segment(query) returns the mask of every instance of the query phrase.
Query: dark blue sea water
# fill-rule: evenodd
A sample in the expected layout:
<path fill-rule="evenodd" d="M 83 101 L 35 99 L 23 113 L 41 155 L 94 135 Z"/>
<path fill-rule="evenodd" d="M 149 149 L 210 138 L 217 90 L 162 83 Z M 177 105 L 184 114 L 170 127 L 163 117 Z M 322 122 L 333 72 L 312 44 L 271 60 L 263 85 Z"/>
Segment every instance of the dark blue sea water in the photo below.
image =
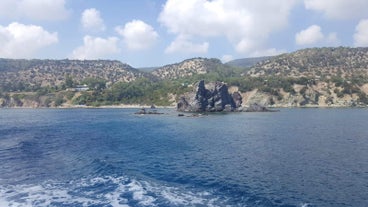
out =
<path fill-rule="evenodd" d="M 1 109 L 0 114 L 0 206 L 166 206 L 281 206 L 285 207 L 340 206 L 368 206 L 368 109 L 283 109 L 277 113 L 249 113 L 215 114 L 198 118 L 190 117 L 178 117 L 174 110 L 165 110 L 165 115 L 134 115 L 135 109 Z"/>

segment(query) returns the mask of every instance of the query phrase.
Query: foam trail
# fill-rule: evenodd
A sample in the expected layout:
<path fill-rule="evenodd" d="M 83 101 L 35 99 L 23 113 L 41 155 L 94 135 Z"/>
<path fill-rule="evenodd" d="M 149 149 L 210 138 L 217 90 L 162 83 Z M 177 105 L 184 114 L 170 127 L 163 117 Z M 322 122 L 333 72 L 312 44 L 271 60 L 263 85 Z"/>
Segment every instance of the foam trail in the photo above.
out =
<path fill-rule="evenodd" d="M 87 178 L 71 181 L 67 183 L 59 183 L 54 181 L 50 181 L 34 185 L 18 185 L 0 186 L 0 206 L 24 207 L 29 206 L 76 206 L 107 205 L 115 207 L 144 206 L 212 206 L 224 206 L 226 199 L 219 198 L 206 191 L 200 192 L 193 192 L 188 189 L 164 185 L 158 183 L 127 178 L 123 176 L 119 177 L 108 177 L 99 177 L 88 179 Z"/>

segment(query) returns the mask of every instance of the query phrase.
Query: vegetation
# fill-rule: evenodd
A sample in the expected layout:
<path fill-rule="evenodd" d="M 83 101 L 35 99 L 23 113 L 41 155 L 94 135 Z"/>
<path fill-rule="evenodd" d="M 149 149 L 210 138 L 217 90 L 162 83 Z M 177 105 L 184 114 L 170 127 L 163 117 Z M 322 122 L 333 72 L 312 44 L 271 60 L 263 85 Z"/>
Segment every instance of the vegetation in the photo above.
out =
<path fill-rule="evenodd" d="M 302 105 L 309 103 L 317 104 L 321 97 L 325 96 L 325 103 L 334 103 L 338 99 L 350 97 L 362 104 L 368 104 L 368 98 L 363 86 L 368 83 L 368 49 L 364 48 L 353 49 L 349 48 L 321 48 L 319 49 L 308 49 L 264 59 L 257 64 L 253 63 L 251 67 L 242 67 L 223 64 L 217 59 L 195 58 L 159 68 L 149 73 L 137 71 L 129 66 L 116 61 L 110 61 L 38 60 L 18 60 L 0 59 L 0 106 L 22 106 L 31 102 L 40 107 L 55 107 L 69 104 L 95 106 L 121 104 L 141 104 L 170 105 L 183 94 L 194 89 L 192 85 L 202 79 L 207 82 L 214 81 L 222 81 L 231 86 L 236 86 L 242 92 L 255 91 L 268 95 L 269 102 L 272 106 L 288 97 L 295 97 L 295 102 Z M 322 89 L 318 88 L 318 83 L 323 83 L 327 86 Z M 81 89 L 80 85 L 86 87 Z"/>

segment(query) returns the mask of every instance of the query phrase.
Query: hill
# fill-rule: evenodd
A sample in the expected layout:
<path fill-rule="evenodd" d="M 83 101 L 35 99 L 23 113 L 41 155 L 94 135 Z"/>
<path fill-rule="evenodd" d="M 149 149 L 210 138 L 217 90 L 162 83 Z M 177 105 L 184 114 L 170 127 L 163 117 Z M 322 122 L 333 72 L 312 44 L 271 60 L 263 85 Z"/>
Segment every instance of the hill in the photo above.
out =
<path fill-rule="evenodd" d="M 331 47 L 329 48 L 313 48 L 300 50 L 292 53 L 280 55 L 270 59 L 268 59 L 258 63 L 252 67 L 247 74 L 253 76 L 271 75 L 289 77 L 301 77 L 299 76 L 309 77 L 328 78 L 332 76 L 349 77 L 360 74 L 362 75 L 366 75 L 368 70 L 368 48 L 353 48 L 341 47 L 335 48 Z"/>
<path fill-rule="evenodd" d="M 206 74 L 219 68 L 220 67 L 224 67 L 224 66 L 219 59 L 213 59 L 215 58 L 210 59 L 206 58 L 193 58 L 191 59 L 185 60 L 179 63 L 172 64 L 161 67 L 153 71 L 152 72 L 153 75 L 161 79 L 175 79 L 193 76 L 194 75 L 202 74 Z"/>
<path fill-rule="evenodd" d="M 193 90 L 197 82 L 201 80 L 208 82 L 218 81 L 227 83 L 231 92 L 238 91 L 242 96 L 242 101 L 245 106 L 255 103 L 276 107 L 331 107 L 368 106 L 368 48 L 353 48 L 339 47 L 337 48 L 315 48 L 305 49 L 264 59 L 248 68 L 231 66 L 230 64 L 222 64 L 219 59 L 195 58 L 157 68 L 150 72 L 143 72 L 119 61 L 101 60 L 80 61 L 76 60 L 20 60 L 0 59 L 0 107 L 49 107 L 79 105 L 90 105 L 94 106 L 120 104 L 136 104 L 175 105 L 182 95 Z"/>
<path fill-rule="evenodd" d="M 243 74 L 244 79 L 248 80 L 248 85 L 244 87 L 240 87 L 246 90 L 249 98 L 248 102 L 260 102 L 266 105 L 283 106 L 311 106 L 316 107 L 339 106 L 354 106 L 358 105 L 365 106 L 368 104 L 367 93 L 368 95 L 368 48 L 352 48 L 342 47 L 334 48 L 313 48 L 301 50 L 287 54 L 283 54 L 256 64 Z"/>
<path fill-rule="evenodd" d="M 149 75 L 118 61 L 104 60 L 67 60 L 69 59 L 61 60 L 28 60 L 0 59 L 0 88 L 7 88 L 13 91 L 22 91 L 29 87 L 43 87 L 47 86 L 52 87 L 56 87 L 61 85 L 66 82 L 67 77 L 71 77 L 76 82 L 80 82 L 87 78 L 95 78 L 104 79 L 109 84 L 111 84 L 119 81 L 128 82 L 132 81 L 138 78 L 147 76 Z"/>

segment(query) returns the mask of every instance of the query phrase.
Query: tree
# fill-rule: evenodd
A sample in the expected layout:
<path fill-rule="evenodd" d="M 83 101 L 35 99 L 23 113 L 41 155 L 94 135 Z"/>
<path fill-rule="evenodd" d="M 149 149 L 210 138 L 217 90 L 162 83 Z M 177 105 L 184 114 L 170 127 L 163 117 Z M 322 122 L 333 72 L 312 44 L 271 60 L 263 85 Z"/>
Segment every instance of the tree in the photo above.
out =
<path fill-rule="evenodd" d="M 71 88 L 74 87 L 74 83 L 73 79 L 70 75 L 66 75 L 65 80 L 65 85 L 67 88 Z"/>

